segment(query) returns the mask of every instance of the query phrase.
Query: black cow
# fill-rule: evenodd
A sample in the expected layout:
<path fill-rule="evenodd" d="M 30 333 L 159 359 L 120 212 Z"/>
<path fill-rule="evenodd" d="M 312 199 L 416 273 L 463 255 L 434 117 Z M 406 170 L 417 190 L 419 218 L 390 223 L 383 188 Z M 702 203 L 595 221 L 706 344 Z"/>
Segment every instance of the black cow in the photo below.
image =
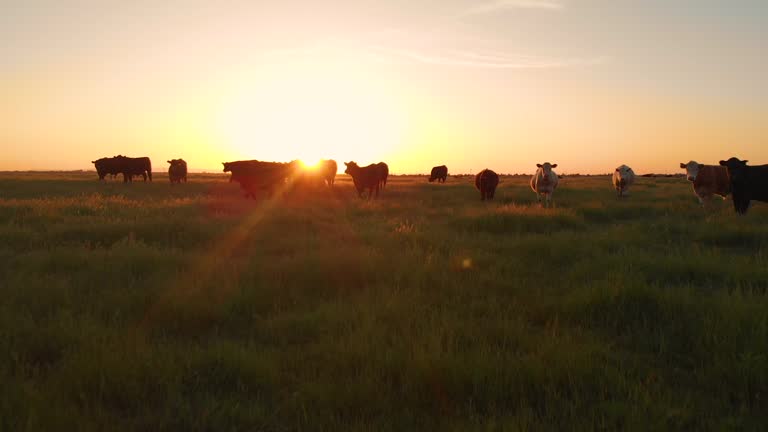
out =
<path fill-rule="evenodd" d="M 353 162 L 345 162 L 346 168 L 345 173 L 350 175 L 360 198 L 364 197 L 362 196 L 364 189 L 369 189 L 368 200 L 372 197 L 375 189 L 375 197 L 378 197 L 380 186 L 382 182 L 382 170 L 380 164 L 372 164 L 365 167 L 359 167 L 356 162 L 352 161 Z"/>
<path fill-rule="evenodd" d="M 380 188 L 385 188 L 386 186 L 389 173 L 388 165 L 384 162 L 380 162 L 374 165 L 378 167 Z"/>
<path fill-rule="evenodd" d="M 499 180 L 498 174 L 489 169 L 484 169 L 476 175 L 475 181 L 475 185 L 481 194 L 481 200 L 492 199 L 494 198 L 495 193 Z"/>
<path fill-rule="evenodd" d="M 168 171 L 170 182 L 174 183 L 187 182 L 187 163 L 182 159 L 174 159 L 166 161 L 170 164 Z"/>
<path fill-rule="evenodd" d="M 146 183 L 148 177 L 150 182 L 152 180 L 151 161 L 149 157 L 143 157 L 133 158 L 120 155 L 113 159 L 117 159 L 120 166 L 124 182 L 132 182 L 132 177 L 136 175 L 141 175 Z"/>
<path fill-rule="evenodd" d="M 256 192 L 264 192 L 270 195 L 291 176 L 296 172 L 299 164 L 295 161 L 289 163 L 267 162 L 255 160 L 243 161 L 227 162 L 223 163 L 223 171 L 232 173 L 230 182 L 238 182 L 246 192 L 245 196 L 256 199 Z"/>
<path fill-rule="evenodd" d="M 100 181 L 104 181 L 105 177 L 109 174 L 113 179 L 121 170 L 118 161 L 114 158 L 101 158 L 91 162 L 95 165 L 95 167 Z"/>
<path fill-rule="evenodd" d="M 448 175 L 448 168 L 444 165 L 436 166 L 432 168 L 429 180 L 430 183 L 436 180 L 440 183 L 445 183 L 446 179 Z"/>
<path fill-rule="evenodd" d="M 335 160 L 321 160 L 318 164 L 318 170 L 320 174 L 324 179 L 327 182 L 328 186 L 333 187 L 335 182 L 335 178 L 338 170 L 337 164 Z"/>
<path fill-rule="evenodd" d="M 152 181 L 151 161 L 148 157 L 132 158 L 120 155 L 110 158 L 102 158 L 92 162 L 95 166 L 100 180 L 104 180 L 106 175 L 110 175 L 114 176 L 118 174 L 123 174 L 123 182 L 131 182 L 134 175 L 141 175 L 146 182 L 147 178 Z"/>
<path fill-rule="evenodd" d="M 737 214 L 746 214 L 750 206 L 752 200 L 768 202 L 768 165 L 752 166 L 747 166 L 747 160 L 740 160 L 736 157 L 732 157 L 726 161 L 720 160 L 719 165 L 726 167 L 731 187 L 731 191 L 734 208 Z"/>

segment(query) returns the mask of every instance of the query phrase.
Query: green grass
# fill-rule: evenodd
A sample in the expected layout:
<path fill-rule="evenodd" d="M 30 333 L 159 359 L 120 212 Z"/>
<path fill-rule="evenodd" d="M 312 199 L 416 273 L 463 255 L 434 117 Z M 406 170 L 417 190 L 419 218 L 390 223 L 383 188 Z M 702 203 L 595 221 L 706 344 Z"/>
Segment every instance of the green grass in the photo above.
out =
<path fill-rule="evenodd" d="M 347 178 L 341 176 L 334 191 L 292 192 L 272 201 L 250 201 L 221 175 L 192 175 L 188 184 L 171 186 L 159 173 L 152 184 L 97 183 L 95 174 L 3 174 L 0 180 L 0 430 L 248 430 L 613 430 L 760 430 L 768 420 L 768 206 L 757 204 L 746 217 L 735 217 L 730 202 L 715 201 L 707 211 L 699 207 L 688 183 L 681 179 L 639 179 L 629 199 L 617 200 L 607 177 L 565 177 L 555 195 L 556 209 L 537 207 L 525 177 L 503 177 L 495 202 L 481 202 L 469 178 L 451 178 L 446 185 L 428 184 L 425 177 L 393 177 L 379 201 L 360 201 Z"/>

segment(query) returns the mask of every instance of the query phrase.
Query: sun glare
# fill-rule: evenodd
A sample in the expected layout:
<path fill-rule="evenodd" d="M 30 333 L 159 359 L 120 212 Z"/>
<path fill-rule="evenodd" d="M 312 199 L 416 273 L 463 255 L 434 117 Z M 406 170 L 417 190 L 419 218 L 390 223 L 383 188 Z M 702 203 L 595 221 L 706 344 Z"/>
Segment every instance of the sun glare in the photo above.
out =
<path fill-rule="evenodd" d="M 320 161 L 318 160 L 310 160 L 300 159 L 299 161 L 301 165 L 302 169 L 310 171 L 316 170 L 318 167 Z"/>
<path fill-rule="evenodd" d="M 283 161 L 301 159 L 308 168 L 321 159 L 372 161 L 381 157 L 402 141 L 403 123 L 396 102 L 369 78 L 354 77 L 337 70 L 316 71 L 308 68 L 304 73 L 271 74 L 254 79 L 258 84 L 240 87 L 219 112 L 218 131 L 232 152 L 246 158 Z"/>

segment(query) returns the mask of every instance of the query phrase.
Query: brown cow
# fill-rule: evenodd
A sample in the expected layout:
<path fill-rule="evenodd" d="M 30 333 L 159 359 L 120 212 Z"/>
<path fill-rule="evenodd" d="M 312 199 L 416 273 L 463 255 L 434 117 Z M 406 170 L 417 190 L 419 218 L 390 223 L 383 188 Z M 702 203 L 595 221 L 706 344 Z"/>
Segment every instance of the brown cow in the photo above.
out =
<path fill-rule="evenodd" d="M 182 159 L 174 159 L 166 161 L 170 164 L 168 171 L 170 182 L 173 183 L 187 182 L 187 163 Z"/>
<path fill-rule="evenodd" d="M 728 176 L 728 172 L 726 166 L 706 165 L 700 164 L 694 161 L 690 161 L 687 163 L 680 163 L 680 168 L 685 169 L 687 180 L 693 182 L 693 189 L 698 199 L 700 204 L 704 205 L 711 200 L 714 195 L 719 195 L 724 199 L 731 193 L 731 183 Z"/>
<path fill-rule="evenodd" d="M 445 183 L 448 173 L 448 168 L 444 165 L 436 166 L 432 168 L 429 180 L 430 183 L 436 180 L 440 183 Z"/>
<path fill-rule="evenodd" d="M 484 169 L 477 174 L 475 178 L 475 185 L 481 194 L 481 200 L 487 200 L 485 199 L 493 200 L 497 186 L 499 182 L 499 177 L 495 172 L 489 169 Z"/>
<path fill-rule="evenodd" d="M 372 164 L 365 167 L 359 167 L 356 162 L 352 161 L 350 162 L 345 162 L 346 168 L 345 173 L 351 176 L 359 197 L 362 198 L 363 191 L 367 189 L 369 190 L 368 199 L 372 197 L 375 189 L 376 198 L 378 196 L 380 187 L 382 180 L 382 172 L 380 164 Z"/>

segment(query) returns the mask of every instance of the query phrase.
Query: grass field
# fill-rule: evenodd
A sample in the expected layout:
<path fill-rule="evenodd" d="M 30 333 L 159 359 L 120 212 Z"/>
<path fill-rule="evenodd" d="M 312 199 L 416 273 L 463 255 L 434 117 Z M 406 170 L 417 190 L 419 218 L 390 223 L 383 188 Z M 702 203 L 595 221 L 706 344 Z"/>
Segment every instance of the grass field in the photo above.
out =
<path fill-rule="evenodd" d="M 481 202 L 470 178 L 450 178 L 446 185 L 428 184 L 425 177 L 393 177 L 379 201 L 359 201 L 347 178 L 339 177 L 335 191 L 289 192 L 279 200 L 246 201 L 237 186 L 216 175 L 192 175 L 188 184 L 171 186 L 159 172 L 153 184 L 97 183 L 95 174 L 4 174 L 0 181 L 0 430 L 145 430 L 226 431 L 361 430 L 700 430 L 715 429 L 760 430 L 768 423 L 768 205 L 756 204 L 746 217 L 735 217 L 730 201 L 716 200 L 708 211 L 699 206 L 686 180 L 640 178 L 627 199 L 618 201 L 607 177 L 565 177 L 555 195 L 556 209 L 539 209 L 524 177 L 503 177 L 494 202 Z"/>

